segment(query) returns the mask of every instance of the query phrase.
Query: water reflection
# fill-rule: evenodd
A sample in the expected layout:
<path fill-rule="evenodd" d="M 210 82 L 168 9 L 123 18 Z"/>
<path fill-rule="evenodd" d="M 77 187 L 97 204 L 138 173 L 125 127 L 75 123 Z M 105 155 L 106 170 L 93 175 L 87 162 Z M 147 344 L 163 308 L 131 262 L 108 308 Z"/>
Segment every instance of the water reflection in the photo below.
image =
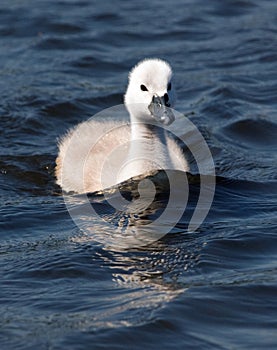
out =
<path fill-rule="evenodd" d="M 188 174 L 176 171 L 159 171 L 146 178 L 139 177 L 131 181 L 122 184 L 117 188 L 111 188 L 102 192 L 90 195 L 65 196 L 65 201 L 71 217 L 83 233 L 82 240 L 94 240 L 102 243 L 105 248 L 120 250 L 129 249 L 135 247 L 146 246 L 158 240 L 170 232 L 181 231 L 177 229 L 177 224 L 182 222 L 182 231 L 187 230 L 193 207 L 192 202 L 196 203 L 199 190 L 198 184 L 192 192 L 188 185 Z M 193 186 L 193 182 L 199 182 L 199 177 L 191 177 L 189 186 Z M 187 203 L 190 194 L 190 204 Z"/>
<path fill-rule="evenodd" d="M 97 251 L 98 266 L 101 260 L 103 271 L 110 271 L 112 276 L 111 280 L 114 282 L 112 295 L 96 318 L 98 323 L 105 327 L 109 327 L 115 328 L 122 325 L 135 326 L 149 322 L 157 317 L 157 312 L 168 305 L 168 303 L 187 291 L 197 278 L 197 266 L 204 243 L 194 237 L 187 237 L 179 233 L 170 235 L 158 241 L 147 247 L 143 247 L 121 251 L 102 248 Z"/>
<path fill-rule="evenodd" d="M 156 189 L 155 198 L 147 208 L 143 208 L 142 202 L 134 203 L 141 198 L 138 186 L 139 179 L 126 183 L 119 188 L 121 194 L 115 189 L 110 189 L 108 194 L 101 193 L 89 195 L 89 206 L 84 196 L 71 196 L 70 213 L 81 230 L 79 236 L 74 238 L 76 243 L 86 246 L 93 241 L 93 256 L 102 267 L 103 271 L 110 271 L 115 290 L 112 300 L 107 302 L 108 304 L 97 316 L 99 323 L 109 319 L 109 327 L 116 327 L 123 318 L 126 325 L 144 323 L 152 317 L 155 310 L 165 306 L 170 301 L 186 291 L 189 287 L 195 275 L 195 266 L 199 258 L 199 253 L 204 243 L 193 234 L 185 235 L 199 192 L 199 180 L 198 176 L 187 179 L 187 174 L 179 172 L 173 172 L 176 183 L 186 181 L 190 183 L 191 190 L 188 205 L 184 206 L 184 198 L 187 202 L 188 192 L 185 196 L 180 193 L 174 197 L 179 199 L 169 206 L 170 186 L 168 176 L 163 172 L 157 172 L 150 178 Z M 110 205 L 108 199 L 112 198 L 113 204 L 120 195 L 132 205 L 139 205 L 142 210 L 137 211 L 131 210 L 117 211 Z M 178 224 L 172 227 L 172 222 L 168 219 L 176 217 L 176 211 L 180 218 Z M 163 214 L 166 209 L 169 214 L 166 219 L 158 220 Z M 97 215 L 91 215 L 91 207 L 92 205 Z M 95 251 L 95 241 L 99 243 L 98 247 Z M 169 231 L 169 235 L 164 235 Z M 116 320 L 114 325 L 112 320 Z"/>

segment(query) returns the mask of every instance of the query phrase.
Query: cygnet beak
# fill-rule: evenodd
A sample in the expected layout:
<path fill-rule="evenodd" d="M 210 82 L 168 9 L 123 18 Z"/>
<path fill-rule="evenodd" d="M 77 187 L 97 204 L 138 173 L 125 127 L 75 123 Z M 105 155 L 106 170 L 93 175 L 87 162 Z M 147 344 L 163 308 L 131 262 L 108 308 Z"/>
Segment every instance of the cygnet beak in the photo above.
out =
<path fill-rule="evenodd" d="M 175 117 L 170 107 L 169 98 L 167 92 L 165 95 L 161 97 L 156 95 L 154 95 L 150 104 L 148 108 L 151 114 L 154 118 L 157 121 L 165 125 L 170 125 L 175 119 Z"/>

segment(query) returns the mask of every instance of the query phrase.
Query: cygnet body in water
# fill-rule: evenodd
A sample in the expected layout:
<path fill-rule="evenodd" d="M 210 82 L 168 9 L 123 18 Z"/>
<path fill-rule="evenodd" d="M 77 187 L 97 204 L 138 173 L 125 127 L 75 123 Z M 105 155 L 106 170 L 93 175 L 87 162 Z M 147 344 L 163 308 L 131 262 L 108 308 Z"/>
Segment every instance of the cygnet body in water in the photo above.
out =
<path fill-rule="evenodd" d="M 146 175 L 156 170 L 165 170 L 170 169 L 175 170 L 188 171 L 189 167 L 181 148 L 169 134 L 165 127 L 173 122 L 175 118 L 172 108 L 174 104 L 174 88 L 172 82 L 172 71 L 168 63 L 159 59 L 148 59 L 140 62 L 132 69 L 129 75 L 129 82 L 124 100 L 125 106 L 130 116 L 130 122 L 128 123 L 109 118 L 98 120 L 91 119 L 78 125 L 66 134 L 59 143 L 59 152 L 56 162 L 56 172 L 57 182 L 65 192 L 81 193 L 99 191 L 139 175 Z"/>

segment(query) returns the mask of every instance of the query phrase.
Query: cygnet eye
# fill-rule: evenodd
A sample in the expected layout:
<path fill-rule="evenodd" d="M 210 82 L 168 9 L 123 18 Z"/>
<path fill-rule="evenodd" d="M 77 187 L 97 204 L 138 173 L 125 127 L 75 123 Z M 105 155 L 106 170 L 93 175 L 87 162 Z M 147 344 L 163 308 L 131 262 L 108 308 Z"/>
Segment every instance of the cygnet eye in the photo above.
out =
<path fill-rule="evenodd" d="M 148 91 L 147 87 L 146 86 L 142 84 L 143 85 L 140 85 L 141 90 L 144 91 Z"/>
<path fill-rule="evenodd" d="M 172 87 L 172 85 L 170 81 L 168 84 L 167 90 L 170 91 Z"/>

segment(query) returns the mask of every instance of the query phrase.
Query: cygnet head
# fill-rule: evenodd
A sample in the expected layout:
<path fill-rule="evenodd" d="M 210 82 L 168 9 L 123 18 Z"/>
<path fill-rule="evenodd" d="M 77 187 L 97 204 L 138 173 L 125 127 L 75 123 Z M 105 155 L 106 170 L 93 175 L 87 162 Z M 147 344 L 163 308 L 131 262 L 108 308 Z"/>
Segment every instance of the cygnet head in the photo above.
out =
<path fill-rule="evenodd" d="M 138 63 L 131 71 L 129 75 L 129 82 L 125 97 L 125 104 L 130 114 L 131 120 L 133 122 L 142 122 L 168 125 L 172 123 L 175 119 L 173 112 L 171 110 L 174 104 L 174 91 L 171 79 L 172 79 L 172 70 L 168 63 L 159 59 L 147 59 Z"/>

